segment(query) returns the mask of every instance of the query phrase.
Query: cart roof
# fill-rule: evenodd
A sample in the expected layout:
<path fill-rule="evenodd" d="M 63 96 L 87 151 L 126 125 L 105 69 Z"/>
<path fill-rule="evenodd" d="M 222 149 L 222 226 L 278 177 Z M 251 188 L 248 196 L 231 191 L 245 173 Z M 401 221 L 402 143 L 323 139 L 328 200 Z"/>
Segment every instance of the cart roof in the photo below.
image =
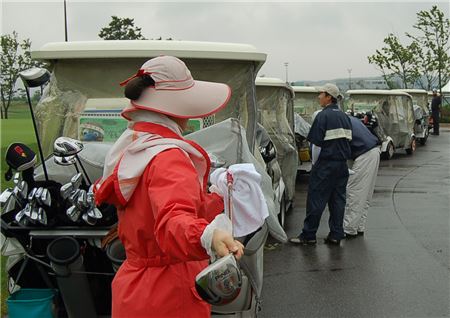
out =
<path fill-rule="evenodd" d="M 401 91 L 405 92 L 409 94 L 427 94 L 429 93 L 425 90 L 423 89 L 395 89 L 392 91 Z"/>
<path fill-rule="evenodd" d="M 153 56 L 165 55 L 173 55 L 180 58 L 203 59 L 233 60 L 242 61 L 252 61 L 257 62 L 259 69 L 265 61 L 268 55 L 257 50 L 254 46 L 245 44 L 207 42 L 182 41 L 170 40 L 166 41 L 160 40 L 104 40 L 102 41 L 57 42 L 48 43 L 31 53 L 32 59 L 42 60 L 75 59 L 112 58 L 149 58 Z"/>
<path fill-rule="evenodd" d="M 401 90 L 382 90 L 368 89 L 366 90 L 363 89 L 359 90 L 348 90 L 345 94 L 352 95 L 384 95 L 403 96 L 410 96 L 409 94 Z"/>
<path fill-rule="evenodd" d="M 294 86 L 292 87 L 294 91 L 295 92 L 299 92 L 314 93 L 318 93 L 318 92 L 315 87 L 307 86 Z"/>
<path fill-rule="evenodd" d="M 256 77 L 256 78 L 255 82 L 256 86 L 266 86 L 277 87 L 281 87 L 285 88 L 290 91 L 293 96 L 294 94 L 294 92 L 292 87 L 282 80 L 278 78 L 264 77 Z"/>

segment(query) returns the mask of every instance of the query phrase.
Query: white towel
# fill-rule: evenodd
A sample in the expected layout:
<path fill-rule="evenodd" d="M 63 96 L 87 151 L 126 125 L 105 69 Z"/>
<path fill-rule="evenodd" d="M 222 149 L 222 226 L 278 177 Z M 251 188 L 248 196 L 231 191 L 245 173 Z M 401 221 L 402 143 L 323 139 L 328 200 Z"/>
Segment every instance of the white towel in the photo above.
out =
<path fill-rule="evenodd" d="M 231 165 L 228 170 L 233 176 L 232 206 L 233 216 L 233 233 L 234 237 L 242 237 L 255 231 L 262 226 L 269 213 L 265 199 L 261 189 L 261 176 L 256 170 L 253 164 L 249 163 Z M 228 214 L 228 191 L 226 177 L 227 168 L 217 168 L 210 176 L 211 183 L 217 187 L 224 198 L 225 210 Z"/>

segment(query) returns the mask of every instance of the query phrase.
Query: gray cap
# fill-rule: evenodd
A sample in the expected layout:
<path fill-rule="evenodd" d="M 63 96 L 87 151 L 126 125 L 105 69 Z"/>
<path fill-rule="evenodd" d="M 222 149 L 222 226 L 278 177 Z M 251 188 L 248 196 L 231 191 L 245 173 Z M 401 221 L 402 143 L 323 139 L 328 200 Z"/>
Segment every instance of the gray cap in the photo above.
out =
<path fill-rule="evenodd" d="M 319 92 L 325 92 L 337 99 L 338 99 L 339 96 L 343 96 L 340 93 L 339 89 L 336 85 L 329 83 L 328 83 L 321 87 L 317 87 L 316 90 Z"/>

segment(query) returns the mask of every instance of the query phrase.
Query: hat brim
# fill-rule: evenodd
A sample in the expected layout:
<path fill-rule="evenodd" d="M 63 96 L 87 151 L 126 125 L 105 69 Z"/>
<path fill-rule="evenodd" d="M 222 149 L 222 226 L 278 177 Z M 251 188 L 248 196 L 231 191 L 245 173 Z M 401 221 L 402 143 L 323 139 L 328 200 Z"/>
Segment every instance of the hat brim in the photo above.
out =
<path fill-rule="evenodd" d="M 128 119 L 127 113 L 140 109 L 144 110 L 148 110 L 179 118 L 199 118 L 208 116 L 218 111 L 226 106 L 231 96 L 231 88 L 226 84 L 202 81 L 194 81 L 194 85 L 188 89 L 176 90 L 169 90 L 157 89 L 150 87 L 143 91 L 139 99 L 130 102 L 129 106 L 122 111 L 122 116 Z"/>

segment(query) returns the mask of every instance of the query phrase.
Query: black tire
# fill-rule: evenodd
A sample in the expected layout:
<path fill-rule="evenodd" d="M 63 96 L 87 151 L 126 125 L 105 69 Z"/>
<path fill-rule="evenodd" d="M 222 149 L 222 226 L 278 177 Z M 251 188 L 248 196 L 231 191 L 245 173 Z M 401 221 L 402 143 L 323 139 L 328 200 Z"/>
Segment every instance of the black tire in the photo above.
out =
<path fill-rule="evenodd" d="M 422 146 L 426 144 L 429 134 L 429 132 L 427 129 L 425 132 L 425 136 L 424 138 L 420 138 L 420 140 L 419 141 Z"/>
<path fill-rule="evenodd" d="M 392 158 L 394 154 L 395 150 L 394 146 L 392 142 L 389 142 L 385 152 L 381 153 L 381 158 L 384 160 L 388 160 L 392 159 Z"/>
<path fill-rule="evenodd" d="M 417 144 L 416 146 L 416 138 L 414 137 L 412 137 L 409 147 L 410 148 L 405 149 L 405 150 L 408 155 L 412 155 L 415 152 Z"/>
<path fill-rule="evenodd" d="M 280 211 L 278 215 L 278 220 L 282 228 L 284 229 L 285 227 L 286 210 L 287 205 L 286 201 L 286 197 L 285 192 L 284 192 L 281 199 L 280 206 Z"/>

